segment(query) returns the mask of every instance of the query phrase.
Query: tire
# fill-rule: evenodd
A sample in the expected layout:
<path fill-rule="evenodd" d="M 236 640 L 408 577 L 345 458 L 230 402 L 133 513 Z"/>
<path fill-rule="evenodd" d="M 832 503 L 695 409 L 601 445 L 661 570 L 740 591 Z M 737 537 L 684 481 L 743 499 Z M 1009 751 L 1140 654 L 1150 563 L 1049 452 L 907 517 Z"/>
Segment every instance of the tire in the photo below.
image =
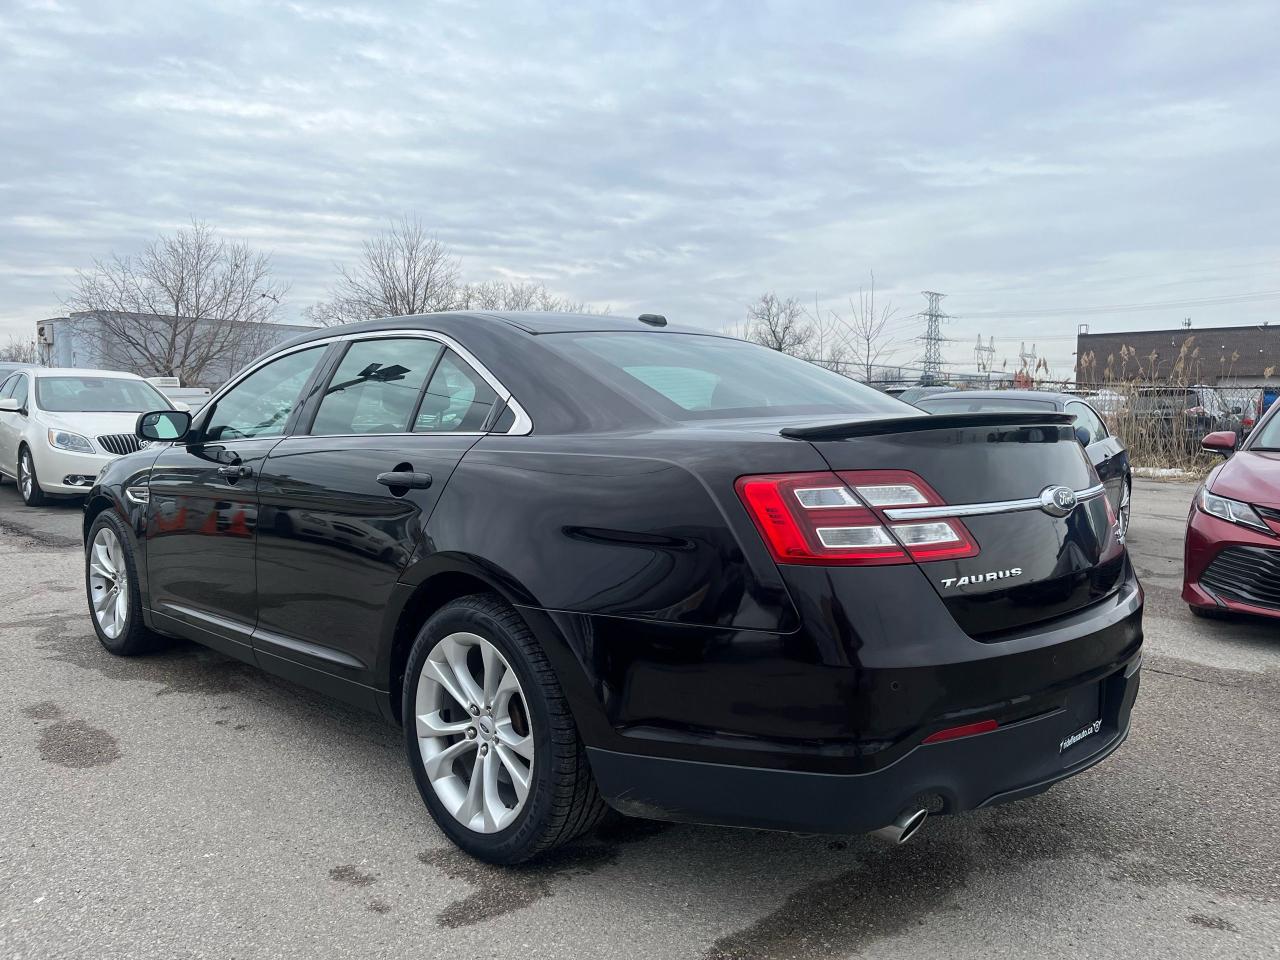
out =
<path fill-rule="evenodd" d="M 33 458 L 28 447 L 24 446 L 20 448 L 17 469 L 17 480 L 20 493 L 25 504 L 30 507 L 37 507 L 45 505 L 49 500 L 41 489 Z"/>
<path fill-rule="evenodd" d="M 1131 516 L 1132 484 L 1131 480 L 1126 479 L 1123 487 L 1118 519 L 1121 526 L 1121 541 L 1127 541 L 1130 530 Z"/>
<path fill-rule="evenodd" d="M 91 620 L 100 643 L 112 654 L 120 656 L 134 656 L 151 652 L 165 645 L 166 640 L 146 627 L 143 618 L 136 560 L 127 525 L 108 509 L 98 515 L 91 526 L 86 542 L 85 565 L 85 587 Z M 120 597 L 120 578 L 111 574 L 123 568 L 123 599 L 116 601 L 111 612 L 115 616 L 106 617 L 100 605 L 110 593 L 110 584 L 116 583 L 116 596 Z M 99 548 L 113 538 L 115 547 L 104 554 Z"/>
<path fill-rule="evenodd" d="M 523 621 L 511 606 L 493 594 L 478 594 L 452 601 L 433 615 L 419 633 L 408 658 L 402 700 L 406 753 L 421 796 L 440 829 L 459 847 L 476 858 L 495 864 L 517 864 L 552 850 L 598 825 L 608 809 L 597 791 L 573 717 L 548 659 Z M 438 681 L 442 669 L 455 691 L 474 690 L 489 702 L 475 704 L 480 714 L 474 715 Z M 497 694 L 491 697 L 479 689 L 490 676 L 501 679 Z M 529 783 L 523 801 L 515 790 L 515 768 Z M 488 773 L 487 761 L 495 772 L 479 781 L 483 788 L 472 801 L 476 772 Z M 466 689 L 452 663 L 464 664 L 472 686 Z M 527 762 L 509 746 L 518 742 L 523 750 L 533 749 Z M 510 692 L 508 672 L 514 675 L 519 693 Z M 498 663 L 484 643 L 497 650 L 502 662 Z M 435 780 L 426 770 L 430 761 Z"/>

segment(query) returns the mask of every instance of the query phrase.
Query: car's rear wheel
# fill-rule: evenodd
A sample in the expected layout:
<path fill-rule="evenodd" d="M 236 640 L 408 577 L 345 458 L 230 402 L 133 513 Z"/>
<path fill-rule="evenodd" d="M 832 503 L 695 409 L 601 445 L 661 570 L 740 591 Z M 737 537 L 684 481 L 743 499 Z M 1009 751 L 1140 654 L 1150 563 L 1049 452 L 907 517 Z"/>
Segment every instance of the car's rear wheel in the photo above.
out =
<path fill-rule="evenodd" d="M 30 449 L 24 446 L 20 449 L 17 472 L 18 484 L 23 499 L 26 505 L 34 507 L 43 505 L 47 502 L 47 498 L 40 486 L 38 477 Z"/>
<path fill-rule="evenodd" d="M 1118 520 L 1119 526 L 1119 539 L 1126 541 L 1130 522 L 1132 485 L 1130 480 L 1126 479 L 1122 491 L 1120 503 Z"/>
<path fill-rule="evenodd" d="M 607 810 L 595 787 L 582 744 L 561 688 L 542 649 L 514 609 L 494 595 L 474 595 L 451 602 L 430 618 L 417 637 L 407 663 L 402 703 L 407 755 L 423 800 L 442 831 L 467 853 L 489 862 L 509 864 L 527 860 L 570 840 L 596 825 Z"/>
<path fill-rule="evenodd" d="M 100 513 L 91 526 L 87 540 L 85 564 L 85 580 L 88 602 L 95 631 L 101 644 L 111 653 L 122 656 L 131 656 L 152 651 L 164 641 L 143 623 L 141 599 L 135 557 L 123 522 L 110 511 Z"/>

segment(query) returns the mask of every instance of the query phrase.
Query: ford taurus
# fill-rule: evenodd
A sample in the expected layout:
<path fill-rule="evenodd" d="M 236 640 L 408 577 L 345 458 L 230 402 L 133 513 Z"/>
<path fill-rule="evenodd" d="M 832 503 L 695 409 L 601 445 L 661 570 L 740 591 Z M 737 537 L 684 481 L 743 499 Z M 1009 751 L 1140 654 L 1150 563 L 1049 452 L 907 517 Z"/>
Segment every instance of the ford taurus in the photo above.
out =
<path fill-rule="evenodd" d="M 106 466 L 85 505 L 86 588 L 96 636 L 115 655 L 143 654 L 172 636 L 196 641 L 402 723 L 407 759 L 426 806 L 445 834 L 476 857 L 507 864 L 531 858 L 593 827 L 609 808 L 634 816 L 795 831 L 910 835 L 930 811 L 950 814 L 1029 796 L 1104 759 L 1124 741 L 1139 680 L 1142 596 L 1109 500 L 1065 413 L 1007 411 L 928 415 L 849 379 L 762 347 L 643 316 L 637 320 L 570 315 L 457 313 L 390 319 L 309 333 L 263 357 L 213 396 L 197 415 L 161 410 L 138 417 L 137 434 L 152 445 Z"/>

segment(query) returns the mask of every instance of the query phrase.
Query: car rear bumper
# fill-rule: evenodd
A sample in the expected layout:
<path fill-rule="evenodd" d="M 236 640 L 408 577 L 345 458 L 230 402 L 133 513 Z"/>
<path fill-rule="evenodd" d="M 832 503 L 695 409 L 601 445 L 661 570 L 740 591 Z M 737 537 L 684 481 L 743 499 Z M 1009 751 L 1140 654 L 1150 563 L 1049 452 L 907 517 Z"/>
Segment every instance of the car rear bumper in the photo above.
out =
<path fill-rule="evenodd" d="M 1097 764 L 1117 749 L 1128 735 L 1131 711 L 1139 688 L 1141 653 L 1114 674 L 1077 689 L 1060 708 L 977 735 L 938 743 L 920 744 L 885 768 L 861 774 L 842 774 L 750 767 L 630 754 L 588 747 L 588 753 L 599 788 L 609 803 L 622 813 L 646 818 L 815 833 L 852 834 L 880 828 L 908 809 L 940 804 L 940 812 L 951 814 L 1028 797 Z M 1062 745 L 1097 723 L 1098 730 L 1067 746 Z M 1099 705 L 1094 722 L 1084 705 L 1092 700 Z"/>
<path fill-rule="evenodd" d="M 918 572 L 902 567 L 868 568 L 867 590 L 809 615 L 801 629 L 787 635 L 520 608 L 555 666 L 606 800 L 625 813 L 656 818 L 815 832 L 855 832 L 884 826 L 925 793 L 951 813 L 1034 793 L 1099 761 L 1123 741 L 1138 684 L 1143 595 L 1128 563 L 1122 588 L 1101 602 L 998 639 L 976 641 L 960 630 L 935 594 L 919 591 Z M 960 739 L 924 742 L 952 728 L 995 720 L 996 730 Z M 1097 731 L 1060 752 L 1062 740 L 1097 722 Z"/>

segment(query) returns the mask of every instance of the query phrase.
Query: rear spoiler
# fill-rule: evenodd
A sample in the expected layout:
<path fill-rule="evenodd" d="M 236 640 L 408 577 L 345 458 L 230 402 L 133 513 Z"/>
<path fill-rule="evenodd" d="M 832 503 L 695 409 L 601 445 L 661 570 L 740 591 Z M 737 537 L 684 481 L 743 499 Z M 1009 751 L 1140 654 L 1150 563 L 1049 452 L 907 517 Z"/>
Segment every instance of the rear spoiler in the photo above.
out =
<path fill-rule="evenodd" d="M 1037 413 L 1013 412 L 982 412 L 947 414 L 928 414 L 923 412 L 918 415 L 810 426 L 782 428 L 779 432 L 784 438 L 811 441 L 849 439 L 859 437 L 933 430 L 963 428 L 1004 427 L 1016 429 L 1040 426 L 1071 426 L 1075 421 L 1071 414 L 1055 412 Z"/>

